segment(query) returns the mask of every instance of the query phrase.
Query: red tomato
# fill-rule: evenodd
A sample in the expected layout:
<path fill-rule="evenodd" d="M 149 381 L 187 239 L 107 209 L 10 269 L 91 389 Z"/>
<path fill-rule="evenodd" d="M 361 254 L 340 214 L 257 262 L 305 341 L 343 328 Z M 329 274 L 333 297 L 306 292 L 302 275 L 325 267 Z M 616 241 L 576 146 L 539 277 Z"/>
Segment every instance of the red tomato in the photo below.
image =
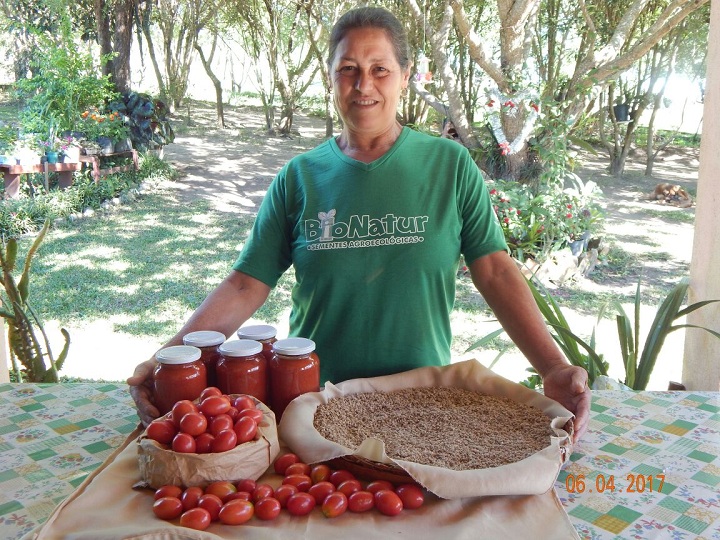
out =
<path fill-rule="evenodd" d="M 344 493 L 348 497 L 353 493 L 362 490 L 362 486 L 359 480 L 351 479 L 352 480 L 347 480 L 343 482 L 337 487 L 337 491 Z"/>
<path fill-rule="evenodd" d="M 309 476 L 300 474 L 296 474 L 294 475 L 289 475 L 284 477 L 281 484 L 288 484 L 295 485 L 299 491 L 304 492 L 308 491 L 312 485 L 312 481 Z"/>
<path fill-rule="evenodd" d="M 274 465 L 274 469 L 276 473 L 283 475 L 288 466 L 299 461 L 299 459 L 297 455 L 293 453 L 287 453 L 280 456 L 275 460 Z"/>
<path fill-rule="evenodd" d="M 374 506 L 374 494 L 367 491 L 358 491 L 351 494 L 348 498 L 348 509 L 352 512 L 359 513 L 371 510 Z"/>
<path fill-rule="evenodd" d="M 197 486 L 189 487 L 182 493 L 180 499 L 182 502 L 184 510 L 188 510 L 197 506 L 199 499 L 203 494 L 203 489 Z"/>
<path fill-rule="evenodd" d="M 398 515 L 403 509 L 403 503 L 399 496 L 393 491 L 382 489 L 374 493 L 374 499 L 375 507 L 383 514 L 390 516 Z"/>
<path fill-rule="evenodd" d="M 249 417 L 255 420 L 259 425 L 262 421 L 264 416 L 262 410 L 255 408 L 250 409 L 241 409 L 239 413 L 239 418 L 245 417 Z"/>
<path fill-rule="evenodd" d="M 221 431 L 228 429 L 233 429 L 234 424 L 233 420 L 229 414 L 221 414 L 214 417 L 209 421 L 207 431 L 215 437 Z"/>
<path fill-rule="evenodd" d="M 181 487 L 173 485 L 164 485 L 159 488 L 155 491 L 154 498 L 156 500 L 162 497 L 174 497 L 179 498 L 182 494 L 183 490 Z"/>
<path fill-rule="evenodd" d="M 199 410 L 208 417 L 214 417 L 228 412 L 231 406 L 229 398 L 225 396 L 212 395 L 202 400 L 199 405 Z"/>
<path fill-rule="evenodd" d="M 296 486 L 288 484 L 280 485 L 274 492 L 274 496 L 280 503 L 282 508 L 286 508 L 289 497 L 294 494 L 300 492 Z"/>
<path fill-rule="evenodd" d="M 244 491 L 239 491 L 235 493 L 232 493 L 226 497 L 224 502 L 228 502 L 231 500 L 233 500 L 237 499 L 247 501 L 251 501 L 251 493 Z"/>
<path fill-rule="evenodd" d="M 251 495 L 251 499 L 254 503 L 264 498 L 270 497 L 274 497 L 274 491 L 273 487 L 268 484 L 257 484 Z"/>
<path fill-rule="evenodd" d="M 211 524 L 211 517 L 209 512 L 203 508 L 196 507 L 186 511 L 180 516 L 180 526 L 198 530 L 205 530 Z"/>
<path fill-rule="evenodd" d="M 235 424 L 233 429 L 237 437 L 237 444 L 241 444 L 253 440 L 257 433 L 258 427 L 255 420 L 247 416 L 245 417 L 240 417 Z"/>
<path fill-rule="evenodd" d="M 195 452 L 199 454 L 203 454 L 212 452 L 212 445 L 215 438 L 211 433 L 205 432 L 195 437 L 196 447 Z"/>
<path fill-rule="evenodd" d="M 236 486 L 238 491 L 244 491 L 249 493 L 253 492 L 256 486 L 256 481 L 252 479 L 242 479 L 237 482 Z"/>
<path fill-rule="evenodd" d="M 212 521 L 218 521 L 219 512 L 223 505 L 223 501 L 217 496 L 213 494 L 205 493 L 198 501 L 198 507 L 203 508 L 209 512 Z"/>
<path fill-rule="evenodd" d="M 342 514 L 347 510 L 348 502 L 346 495 L 342 492 L 336 491 L 327 496 L 322 504 L 321 509 L 326 518 L 333 518 Z"/>
<path fill-rule="evenodd" d="M 227 496 L 237 491 L 236 487 L 232 482 L 228 481 L 216 481 L 210 483 L 205 489 L 204 493 L 209 494 L 213 494 L 217 496 L 224 502 Z"/>
<path fill-rule="evenodd" d="M 181 400 L 176 402 L 172 409 L 171 415 L 171 419 L 175 426 L 179 428 L 181 418 L 186 414 L 190 412 L 198 412 L 197 406 L 193 402 L 189 400 Z"/>
<path fill-rule="evenodd" d="M 288 498 L 286 507 L 289 513 L 295 516 L 303 516 L 309 514 L 315 506 L 315 499 L 309 493 L 299 492 Z"/>
<path fill-rule="evenodd" d="M 328 465 L 323 464 L 314 465 L 311 469 L 310 476 L 314 484 L 323 481 L 329 481 L 329 477 L 332 471 Z"/>
<path fill-rule="evenodd" d="M 180 431 L 195 437 L 205 432 L 207 428 L 207 419 L 203 414 L 196 412 L 192 412 L 184 415 L 180 421 Z"/>
<path fill-rule="evenodd" d="M 230 429 L 219 432 L 215 438 L 211 446 L 211 451 L 215 453 L 224 452 L 235 448 L 238 442 L 237 436 L 234 430 Z"/>
<path fill-rule="evenodd" d="M 179 433 L 173 438 L 172 445 L 172 450 L 179 453 L 195 453 L 196 449 L 195 439 L 190 435 L 186 433 Z"/>
<path fill-rule="evenodd" d="M 155 500 L 153 504 L 153 513 L 159 518 L 165 520 L 171 520 L 180 516 L 183 511 L 183 505 L 179 498 L 171 496 L 164 496 Z"/>
<path fill-rule="evenodd" d="M 311 468 L 308 464 L 301 462 L 297 462 L 290 465 L 285 471 L 285 475 L 297 474 L 301 474 L 305 475 L 310 476 L 311 472 Z"/>
<path fill-rule="evenodd" d="M 254 507 L 251 502 L 237 499 L 235 500 L 231 500 L 224 504 L 219 513 L 219 519 L 223 524 L 230 525 L 239 525 L 244 523 L 251 519 L 254 513 Z"/>
<path fill-rule="evenodd" d="M 279 501 L 272 497 L 269 497 L 258 500 L 255 504 L 255 515 L 262 520 L 273 520 L 279 516 L 281 509 L 281 505 Z"/>
<path fill-rule="evenodd" d="M 335 491 L 335 486 L 331 482 L 327 481 L 322 481 L 313 485 L 306 491 L 313 496 L 315 500 L 317 505 L 322 505 L 326 497 Z"/>
<path fill-rule="evenodd" d="M 147 437 L 161 444 L 169 445 L 174 437 L 177 433 L 177 429 L 171 420 L 167 419 L 155 419 L 147 426 Z"/>
<path fill-rule="evenodd" d="M 234 407 L 230 407 L 230 408 L 226 414 L 232 418 L 233 423 L 236 422 L 239 417 L 239 411 L 238 409 Z"/>
<path fill-rule="evenodd" d="M 223 394 L 219 388 L 215 387 L 206 387 L 201 393 L 199 397 L 200 403 L 208 397 L 213 396 L 222 396 Z"/>
<path fill-rule="evenodd" d="M 366 486 L 366 490 L 374 494 L 375 493 L 381 490 L 388 490 L 393 491 L 394 487 L 392 483 L 388 481 L 382 480 L 376 480 L 371 482 Z"/>
<path fill-rule="evenodd" d="M 414 509 L 419 508 L 424 503 L 424 494 L 421 488 L 414 484 L 403 484 L 396 487 L 395 491 L 400 498 L 403 504 L 403 508 Z"/>
<path fill-rule="evenodd" d="M 252 409 L 256 408 L 256 404 L 255 400 L 251 397 L 247 395 L 239 395 L 233 399 L 232 404 L 238 411 L 242 411 L 244 409 Z"/>
<path fill-rule="evenodd" d="M 346 480 L 355 479 L 354 475 L 350 472 L 346 470 L 335 470 L 331 472 L 329 477 L 329 481 L 333 483 L 336 487 Z"/>

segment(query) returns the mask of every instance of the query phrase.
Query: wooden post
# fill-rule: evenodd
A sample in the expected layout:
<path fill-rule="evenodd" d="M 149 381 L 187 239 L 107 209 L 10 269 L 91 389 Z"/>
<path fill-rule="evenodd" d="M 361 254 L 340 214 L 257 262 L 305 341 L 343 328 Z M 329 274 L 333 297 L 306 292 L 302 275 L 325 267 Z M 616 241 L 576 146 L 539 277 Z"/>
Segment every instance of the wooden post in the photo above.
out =
<path fill-rule="evenodd" d="M 707 64 L 706 92 L 705 97 L 696 208 L 693 251 L 690 269 L 689 303 L 720 298 L 720 281 L 718 277 L 720 269 L 720 213 L 717 208 L 720 203 L 720 184 L 717 180 L 717 172 L 720 168 L 720 81 L 720 3 L 716 1 L 711 7 Z M 688 390 L 707 390 L 716 392 L 720 390 L 720 340 L 704 331 L 690 328 L 686 332 L 682 381 Z M 704 307 L 688 315 L 687 322 L 720 332 L 720 304 L 715 303 Z"/>

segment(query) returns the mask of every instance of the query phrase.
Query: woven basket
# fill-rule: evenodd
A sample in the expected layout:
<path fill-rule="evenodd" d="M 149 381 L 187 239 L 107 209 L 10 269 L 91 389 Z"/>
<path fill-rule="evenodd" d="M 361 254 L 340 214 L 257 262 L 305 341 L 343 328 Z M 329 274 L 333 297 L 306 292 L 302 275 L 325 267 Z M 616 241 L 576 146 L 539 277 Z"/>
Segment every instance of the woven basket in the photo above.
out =
<path fill-rule="evenodd" d="M 357 456 L 347 455 L 326 462 L 331 468 L 347 470 L 352 473 L 358 478 L 371 481 L 374 480 L 385 480 L 395 484 L 414 482 L 413 478 L 403 469 L 395 465 L 378 462 Z"/>

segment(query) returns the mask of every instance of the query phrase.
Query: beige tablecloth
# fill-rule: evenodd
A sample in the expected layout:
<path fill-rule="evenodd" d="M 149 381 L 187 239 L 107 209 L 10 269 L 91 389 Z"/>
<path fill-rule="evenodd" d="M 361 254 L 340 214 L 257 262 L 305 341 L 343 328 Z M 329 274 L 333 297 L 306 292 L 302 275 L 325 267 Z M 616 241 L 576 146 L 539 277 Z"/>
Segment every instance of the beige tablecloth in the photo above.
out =
<path fill-rule="evenodd" d="M 154 539 L 161 540 L 237 538 L 250 539 L 287 539 L 304 538 L 318 540 L 328 538 L 361 539 L 405 538 L 414 540 L 446 538 L 459 539 L 494 539 L 525 538 L 530 532 L 533 539 L 578 539 L 577 535 L 553 489 L 541 495 L 484 497 L 444 500 L 429 496 L 424 506 L 416 510 L 404 510 L 399 516 L 389 517 L 374 511 L 363 514 L 346 513 L 334 519 L 326 519 L 318 508 L 307 517 L 293 517 L 284 510 L 278 519 L 267 523 L 255 518 L 243 525 L 233 527 L 215 523 L 202 532 L 180 527 L 176 522 L 169 523 L 157 519 L 152 512 L 153 493 L 150 489 L 135 490 L 130 487 L 139 480 L 136 443 L 137 431 L 128 438 L 125 444 L 76 490 L 68 500 L 56 509 L 45 524 L 26 538 L 42 540 L 57 539 Z M 259 481 L 279 485 L 282 477 L 267 472 Z"/>

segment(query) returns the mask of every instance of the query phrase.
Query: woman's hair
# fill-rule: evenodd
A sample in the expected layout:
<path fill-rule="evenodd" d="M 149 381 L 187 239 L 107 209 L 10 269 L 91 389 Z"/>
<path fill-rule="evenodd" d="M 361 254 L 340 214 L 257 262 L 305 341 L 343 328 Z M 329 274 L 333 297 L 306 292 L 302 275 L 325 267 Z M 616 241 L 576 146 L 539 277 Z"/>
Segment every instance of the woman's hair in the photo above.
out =
<path fill-rule="evenodd" d="M 406 69 L 410 63 L 408 44 L 405 30 L 394 14 L 384 8 L 372 7 L 362 7 L 348 11 L 338 19 L 333 28 L 329 39 L 328 66 L 332 65 L 339 42 L 344 38 L 348 31 L 359 28 L 376 28 L 384 30 L 393 46 L 395 57 L 402 69 Z"/>

